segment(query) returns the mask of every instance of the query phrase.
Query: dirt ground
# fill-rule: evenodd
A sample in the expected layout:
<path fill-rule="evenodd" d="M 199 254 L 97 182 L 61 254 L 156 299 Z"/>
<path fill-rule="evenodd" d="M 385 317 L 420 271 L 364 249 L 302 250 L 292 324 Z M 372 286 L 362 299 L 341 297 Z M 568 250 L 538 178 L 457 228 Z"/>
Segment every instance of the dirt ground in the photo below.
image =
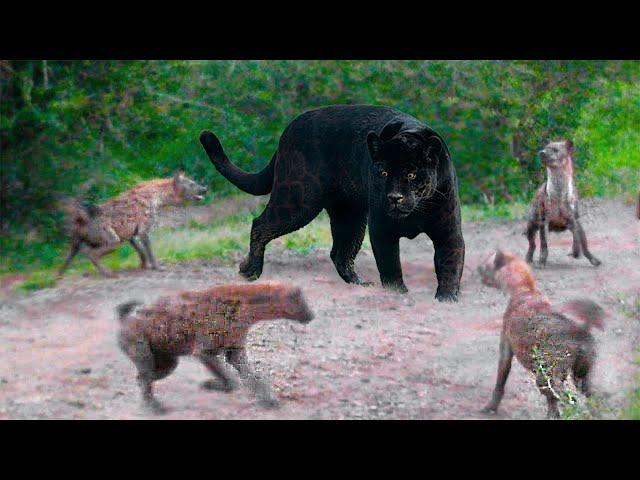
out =
<path fill-rule="evenodd" d="M 467 253 L 460 300 L 457 304 L 439 304 L 434 298 L 436 283 L 432 260 L 434 250 L 427 236 L 401 241 L 402 265 L 409 294 L 403 295 L 382 291 L 370 248 L 361 251 L 355 263 L 362 279 L 376 281 L 377 287 L 348 286 L 339 278 L 329 258 L 328 248 L 316 249 L 307 256 L 287 251 L 279 240 L 268 246 L 262 281 L 277 279 L 301 284 L 316 317 L 308 326 L 282 320 L 256 325 L 248 340 L 250 363 L 270 381 L 282 404 L 278 410 L 261 410 L 244 388 L 232 393 L 206 392 L 198 386 L 209 374 L 195 359 L 184 356 L 173 375 L 155 384 L 158 398 L 172 410 L 161 419 L 543 419 L 547 408 L 530 375 L 515 361 L 501 408 L 496 417 L 478 413 L 491 394 L 496 372 L 499 334 L 507 298 L 497 291 L 481 285 L 475 270 L 483 254 L 496 245 L 523 255 L 526 250 L 523 221 L 482 221 L 463 224 Z M 160 272 L 125 271 L 116 279 L 102 279 L 94 275 L 67 277 L 55 287 L 27 294 L 5 291 L 0 301 L 0 419 L 156 419 L 141 407 L 134 366 L 117 348 L 114 306 L 130 299 L 150 301 L 163 294 L 241 280 L 236 270 L 244 252 L 231 263 L 204 261 L 170 265 Z M 615 199 L 582 202 L 583 222 L 592 251 L 604 264 L 594 269 L 585 258 L 576 260 L 566 257 L 572 241 L 569 233 L 551 235 L 548 268 L 535 270 L 541 288 L 556 303 L 585 295 L 600 303 L 609 313 L 605 332 L 595 331 L 599 356 L 593 383 L 613 412 L 623 406 L 640 366 L 635 363 L 640 343 L 640 314 L 636 304 L 640 291 L 640 226 L 632 206 Z M 205 219 L 229 210 L 224 204 L 213 207 L 193 207 L 187 212 L 170 211 L 164 223 L 177 224 L 190 218 Z M 253 200 L 240 207 L 250 210 Z"/>

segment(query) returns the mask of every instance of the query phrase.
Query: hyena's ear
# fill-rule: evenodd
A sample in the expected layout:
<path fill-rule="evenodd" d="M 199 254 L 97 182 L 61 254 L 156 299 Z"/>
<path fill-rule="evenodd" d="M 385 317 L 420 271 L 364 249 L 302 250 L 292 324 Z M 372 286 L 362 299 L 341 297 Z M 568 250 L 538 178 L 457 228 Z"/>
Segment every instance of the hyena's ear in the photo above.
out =
<path fill-rule="evenodd" d="M 404 124 L 402 121 L 391 121 L 384 126 L 380 134 L 380 139 L 384 142 L 389 141 L 399 133 Z"/>
<path fill-rule="evenodd" d="M 374 161 L 377 159 L 380 149 L 381 142 L 380 138 L 376 134 L 376 133 L 372 131 L 367 136 L 367 144 L 370 156 L 372 161 Z"/>
<path fill-rule="evenodd" d="M 181 169 L 174 171 L 173 178 L 174 184 L 179 184 L 185 177 L 184 171 Z"/>
<path fill-rule="evenodd" d="M 498 270 L 504 266 L 507 262 L 507 258 L 503 252 L 501 251 L 503 250 L 497 250 L 495 257 L 494 264 L 494 270 Z"/>
<path fill-rule="evenodd" d="M 573 142 L 569 139 L 566 139 L 565 141 L 565 145 L 568 151 L 568 152 L 572 154 L 574 150 L 574 146 Z"/>

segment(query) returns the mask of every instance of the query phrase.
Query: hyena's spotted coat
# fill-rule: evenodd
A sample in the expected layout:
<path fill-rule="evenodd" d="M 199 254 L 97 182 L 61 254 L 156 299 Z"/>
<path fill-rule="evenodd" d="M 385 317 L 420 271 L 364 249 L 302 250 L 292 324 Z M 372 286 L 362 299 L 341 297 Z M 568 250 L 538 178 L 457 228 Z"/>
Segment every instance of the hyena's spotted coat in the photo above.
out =
<path fill-rule="evenodd" d="M 589 251 L 585 233 L 579 220 L 578 197 L 573 178 L 573 144 L 569 139 L 548 143 L 545 148 L 539 152 L 541 159 L 547 170 L 547 181 L 539 187 L 532 203 L 526 231 L 529 247 L 526 257 L 527 263 L 532 263 L 535 249 L 535 235 L 539 230 L 540 240 L 540 265 L 544 267 L 548 258 L 547 229 L 552 232 L 561 232 L 569 229 L 573 235 L 573 245 L 570 255 L 578 259 L 581 253 L 589 260 L 592 265 L 597 266 L 602 263 Z"/>
<path fill-rule="evenodd" d="M 496 384 L 492 397 L 484 412 L 496 412 L 502 399 L 513 356 L 527 369 L 536 375 L 537 386 L 547 400 L 549 418 L 559 418 L 558 404 L 562 386 L 568 375 L 572 375 L 575 384 L 586 396 L 591 395 L 590 379 L 596 356 L 595 342 L 590 330 L 594 327 L 603 329 L 604 310 L 591 300 L 581 299 L 566 302 L 557 309 L 553 308 L 549 300 L 538 288 L 529 265 L 513 254 L 498 251 L 488 256 L 478 269 L 483 283 L 500 289 L 510 296 L 509 304 L 504 314 L 502 331 L 500 339 L 499 360 Z"/>
<path fill-rule="evenodd" d="M 173 178 L 152 180 L 140 184 L 101 205 L 86 207 L 71 201 L 64 202 L 63 207 L 70 216 L 71 230 L 71 244 L 69 252 L 64 263 L 58 272 L 58 277 L 62 275 L 74 257 L 83 248 L 97 270 L 105 276 L 114 276 L 99 264 L 99 259 L 125 241 L 129 241 L 139 254 L 142 268 L 147 268 L 150 262 L 153 269 L 159 268 L 152 252 L 148 234 L 155 221 L 158 208 L 165 205 L 174 205 L 186 200 L 201 200 L 208 189 L 186 177 L 182 172 L 177 172 Z"/>
<path fill-rule="evenodd" d="M 245 347 L 246 339 L 250 326 L 259 321 L 284 318 L 306 323 L 313 319 L 313 314 L 307 305 L 300 288 L 280 283 L 263 283 L 265 284 L 216 286 L 203 291 L 191 291 L 168 297 L 161 298 L 151 305 L 137 309 L 138 302 L 130 302 L 117 307 L 122 327 L 119 334 L 119 344 L 124 353 L 135 363 L 145 405 L 160 414 L 165 410 L 152 394 L 152 382 L 166 377 L 176 368 L 179 356 L 194 355 L 205 365 L 215 378 L 203 383 L 204 388 L 215 390 L 230 391 L 236 387 L 233 380 L 226 372 L 217 355 L 224 353 L 227 360 L 238 372 L 243 381 L 257 397 L 262 406 L 273 407 L 277 405 L 277 400 L 268 387 L 249 367 Z"/>

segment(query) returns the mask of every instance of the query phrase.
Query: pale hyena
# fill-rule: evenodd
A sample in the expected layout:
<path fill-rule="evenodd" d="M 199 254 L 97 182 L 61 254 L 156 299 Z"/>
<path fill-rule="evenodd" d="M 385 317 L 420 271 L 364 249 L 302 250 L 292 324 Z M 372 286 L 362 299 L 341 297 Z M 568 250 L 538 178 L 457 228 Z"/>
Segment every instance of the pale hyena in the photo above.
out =
<path fill-rule="evenodd" d="M 540 265 L 545 267 L 548 255 L 547 229 L 551 232 L 561 232 L 569 229 L 573 235 L 573 245 L 570 255 L 578 259 L 581 253 L 595 266 L 601 265 L 600 261 L 590 253 L 585 233 L 579 220 L 578 203 L 578 197 L 573 178 L 573 144 L 570 140 L 552 141 L 539 153 L 541 160 L 547 171 L 547 181 L 538 188 L 532 203 L 526 231 L 529 247 L 525 260 L 531 264 L 536 246 L 535 241 L 535 233 L 540 231 Z"/>

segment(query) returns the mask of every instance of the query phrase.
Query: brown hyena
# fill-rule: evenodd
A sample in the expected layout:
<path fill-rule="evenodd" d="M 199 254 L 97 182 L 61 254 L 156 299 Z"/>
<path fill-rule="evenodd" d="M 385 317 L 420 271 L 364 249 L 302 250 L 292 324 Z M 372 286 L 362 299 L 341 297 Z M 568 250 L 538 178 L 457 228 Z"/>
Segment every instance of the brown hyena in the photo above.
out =
<path fill-rule="evenodd" d="M 313 314 L 307 305 L 300 288 L 278 283 L 265 283 L 252 285 L 232 285 L 212 287 L 206 290 L 185 292 L 174 296 L 161 298 L 151 305 L 137 309 L 138 302 L 132 302 L 121 305 L 117 308 L 122 326 L 119 335 L 119 345 L 135 364 L 145 405 L 158 414 L 166 411 L 155 398 L 152 391 L 152 382 L 166 377 L 176 368 L 179 356 L 194 355 L 205 365 L 215 378 L 202 384 L 203 388 L 230 392 L 237 385 L 227 373 L 218 356 L 222 352 L 227 360 L 238 372 L 242 380 L 258 399 L 260 404 L 267 408 L 277 406 L 277 400 L 268 387 L 250 368 L 246 354 L 246 338 L 250 327 L 258 321 L 285 318 L 308 324 L 313 318 Z"/>
<path fill-rule="evenodd" d="M 536 383 L 541 393 L 546 397 L 548 406 L 547 418 L 559 418 L 557 402 L 561 397 L 560 389 L 570 372 L 577 387 L 587 396 L 591 395 L 590 378 L 596 355 L 594 340 L 590 332 L 591 327 L 603 328 L 603 309 L 594 302 L 584 299 L 569 301 L 556 310 L 537 287 L 529 265 L 513 254 L 496 251 L 478 269 L 484 284 L 501 289 L 511 297 L 504 315 L 500 344 L 499 362 L 496 385 L 491 399 L 483 412 L 496 412 L 503 395 L 513 356 L 527 369 L 536 374 Z"/>
<path fill-rule="evenodd" d="M 539 152 L 541 160 L 547 171 L 547 181 L 538 188 L 532 204 L 526 231 L 529 247 L 526 257 L 527 263 L 532 263 L 535 249 L 535 234 L 539 229 L 540 235 L 540 265 L 545 267 L 548 255 L 548 248 L 546 235 L 547 229 L 551 232 L 561 232 L 569 229 L 573 235 L 573 245 L 570 255 L 578 259 L 581 253 L 596 267 L 602 263 L 591 254 L 588 248 L 586 236 L 579 220 L 578 199 L 573 180 L 573 143 L 569 140 L 562 140 L 549 143 L 544 149 Z"/>
<path fill-rule="evenodd" d="M 159 207 L 166 205 L 174 205 L 186 200 L 202 200 L 207 188 L 186 177 L 182 172 L 176 172 L 171 179 L 156 179 L 142 183 L 112 199 L 100 205 L 84 206 L 68 200 L 62 205 L 69 215 L 71 226 L 71 244 L 69 252 L 57 275 L 60 277 L 78 252 L 84 249 L 92 263 L 102 275 L 111 277 L 115 275 L 104 269 L 99 263 L 100 258 L 113 250 L 124 241 L 128 241 L 139 254 L 142 268 L 148 268 L 150 261 L 152 269 L 159 269 L 156 260 L 152 252 L 148 233 L 154 222 Z"/>

